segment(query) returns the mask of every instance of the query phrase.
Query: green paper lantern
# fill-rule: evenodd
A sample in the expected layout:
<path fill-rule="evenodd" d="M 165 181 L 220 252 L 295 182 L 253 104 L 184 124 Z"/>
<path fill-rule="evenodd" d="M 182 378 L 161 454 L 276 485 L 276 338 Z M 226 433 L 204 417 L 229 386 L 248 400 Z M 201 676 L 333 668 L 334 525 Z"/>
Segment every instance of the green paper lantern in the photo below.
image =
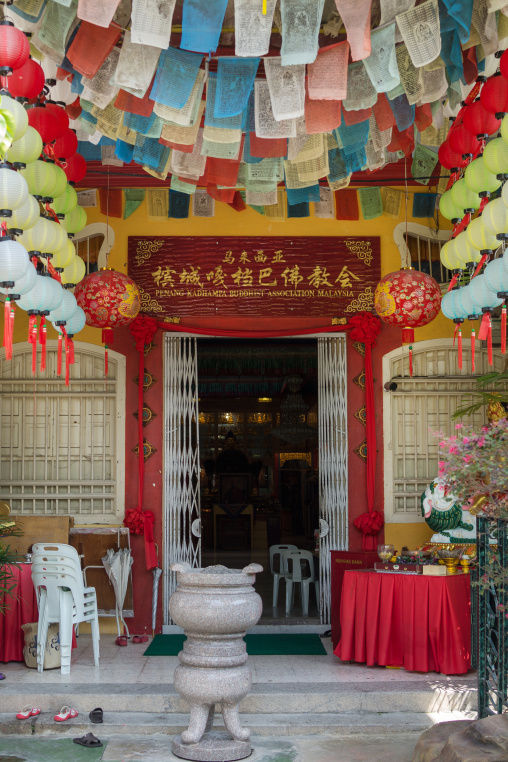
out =
<path fill-rule="evenodd" d="M 77 205 L 78 201 L 76 192 L 74 188 L 67 184 L 63 194 L 54 198 L 52 205 L 53 210 L 59 215 L 65 215 L 70 213 Z"/>
<path fill-rule="evenodd" d="M 455 251 L 455 239 L 450 239 L 441 247 L 440 254 L 440 258 L 442 263 L 447 269 L 451 270 L 460 269 L 461 266 Z"/>
<path fill-rule="evenodd" d="M 496 175 L 508 173 L 508 144 L 501 138 L 495 138 L 489 142 L 485 148 L 483 155 L 484 162 L 488 170 Z"/>
<path fill-rule="evenodd" d="M 491 193 L 497 190 L 500 186 L 501 182 L 486 166 L 482 156 L 473 161 L 466 169 L 464 177 L 467 187 L 472 191 L 476 193 L 488 192 Z"/>
<path fill-rule="evenodd" d="M 28 185 L 29 193 L 37 197 L 51 197 L 53 190 L 56 186 L 59 178 L 57 171 L 56 165 L 41 160 L 37 160 L 27 165 L 25 169 L 20 170 L 20 174 L 24 177 Z"/>
<path fill-rule="evenodd" d="M 27 165 L 37 160 L 42 153 L 43 145 L 40 134 L 33 127 L 28 126 L 24 135 L 13 143 L 7 153 L 6 158 L 8 162 Z"/>
<path fill-rule="evenodd" d="M 459 208 L 465 210 L 477 210 L 481 204 L 481 200 L 478 194 L 469 189 L 464 178 L 463 178 L 454 183 L 451 189 L 451 193 L 454 204 Z"/>
<path fill-rule="evenodd" d="M 84 209 L 78 205 L 68 214 L 66 214 L 62 221 L 62 225 L 69 234 L 74 234 L 82 230 L 87 225 L 87 215 Z"/>
<path fill-rule="evenodd" d="M 449 220 L 460 220 L 463 216 L 463 209 L 457 206 L 454 202 L 452 197 L 451 190 L 447 190 L 441 197 L 439 203 L 439 210 L 442 216 Z"/>
<path fill-rule="evenodd" d="M 8 95 L 2 94 L 0 100 L 0 110 L 8 112 L 11 116 L 14 122 L 14 130 L 12 138 L 13 142 L 18 141 L 25 133 L 28 127 L 28 115 L 26 110 L 23 105 Z"/>
<path fill-rule="evenodd" d="M 66 268 L 71 264 L 76 254 L 74 243 L 67 238 L 61 247 L 54 251 L 52 261 L 53 266 L 57 268 Z"/>
<path fill-rule="evenodd" d="M 55 164 L 54 167 L 56 172 L 57 178 L 56 184 L 52 191 L 51 196 L 54 199 L 60 197 L 64 193 L 68 183 L 67 177 L 64 170 L 59 166 Z"/>
<path fill-rule="evenodd" d="M 84 262 L 77 254 L 72 261 L 64 269 L 61 276 L 61 282 L 65 285 L 74 285 L 80 282 L 85 277 L 86 271 L 86 267 Z"/>

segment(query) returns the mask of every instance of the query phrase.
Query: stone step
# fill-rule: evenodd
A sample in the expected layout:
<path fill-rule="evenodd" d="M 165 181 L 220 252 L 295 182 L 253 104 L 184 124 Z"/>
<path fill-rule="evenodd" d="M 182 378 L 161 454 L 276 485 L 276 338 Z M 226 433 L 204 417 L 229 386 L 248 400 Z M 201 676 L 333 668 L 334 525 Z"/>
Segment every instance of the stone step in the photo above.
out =
<path fill-rule="evenodd" d="M 314 735 L 350 736 L 358 733 L 360 727 L 362 734 L 382 735 L 389 734 L 423 732 L 435 723 L 438 715 L 418 713 L 388 711 L 383 713 L 284 713 L 254 714 L 242 713 L 241 718 L 242 724 L 251 729 L 253 736 L 291 736 Z M 175 735 L 187 728 L 189 717 L 187 713 L 168 713 L 160 714 L 150 713 L 108 712 L 102 725 L 90 724 L 87 713 L 65 723 L 54 723 L 53 713 L 43 713 L 33 721 L 17 721 L 12 714 L 0 713 L 0 735 L 27 735 L 65 737 L 76 737 L 92 731 L 99 738 L 129 734 L 137 736 Z M 465 719 L 465 712 L 440 712 L 439 719 L 448 721 Z M 219 729 L 223 727 L 222 718 L 218 713 L 214 724 Z"/>
<path fill-rule="evenodd" d="M 430 677 L 428 681 L 406 681 L 402 683 L 375 681 L 361 683 L 254 683 L 249 694 L 241 703 L 240 710 L 251 715 L 272 713 L 297 714 L 307 713 L 336 714 L 394 712 L 417 714 L 444 712 L 475 712 L 477 705 L 477 690 L 471 686 L 447 685 Z M 87 714 L 93 707 L 101 707 L 105 712 L 166 713 L 185 713 L 189 708 L 176 692 L 172 683 L 150 684 L 139 683 L 127 684 L 40 682 L 36 679 L 30 684 L 2 683 L 3 706 L 9 705 L 16 712 L 28 703 L 54 715 L 64 705 L 72 706 Z"/>

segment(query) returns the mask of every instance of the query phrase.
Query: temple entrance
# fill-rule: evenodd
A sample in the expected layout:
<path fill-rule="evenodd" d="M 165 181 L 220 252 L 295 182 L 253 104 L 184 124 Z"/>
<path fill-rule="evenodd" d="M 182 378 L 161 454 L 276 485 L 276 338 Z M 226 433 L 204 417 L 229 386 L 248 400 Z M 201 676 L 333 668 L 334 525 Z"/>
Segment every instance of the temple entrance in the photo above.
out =
<path fill-rule="evenodd" d="M 330 574 L 329 549 L 347 549 L 347 475 L 345 342 L 344 337 L 257 341 L 180 338 L 167 337 L 165 392 L 166 419 L 165 466 L 165 558 L 206 566 L 218 564 L 240 569 L 252 562 L 261 564 L 265 571 L 257 577 L 256 589 L 263 599 L 263 614 L 260 624 L 316 624 L 329 622 Z M 166 602 L 176 582 L 165 566 Z M 284 546 L 288 547 L 289 557 L 283 557 Z M 166 608 L 165 625 L 170 624 Z"/>

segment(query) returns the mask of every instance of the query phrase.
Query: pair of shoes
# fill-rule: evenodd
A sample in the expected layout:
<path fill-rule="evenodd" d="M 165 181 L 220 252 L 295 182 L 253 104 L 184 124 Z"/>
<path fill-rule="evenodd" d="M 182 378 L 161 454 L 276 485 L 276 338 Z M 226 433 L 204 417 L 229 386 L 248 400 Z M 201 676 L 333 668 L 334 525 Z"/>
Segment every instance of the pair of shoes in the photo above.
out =
<path fill-rule="evenodd" d="M 98 748 L 103 746 L 102 742 L 98 739 L 91 733 L 89 733 L 79 738 L 74 738 L 73 741 L 76 744 L 81 745 L 88 748 Z"/>
<path fill-rule="evenodd" d="M 72 719 L 78 716 L 78 711 L 75 709 L 67 706 L 63 706 L 60 711 L 54 717 L 55 722 L 63 722 L 69 719 Z"/>
<path fill-rule="evenodd" d="M 125 635 L 121 635 L 116 638 L 115 643 L 118 646 L 127 646 L 128 642 L 128 637 Z"/>
<path fill-rule="evenodd" d="M 102 708 L 96 708 L 89 713 L 89 717 L 92 723 L 96 724 L 100 724 L 103 723 L 103 712 Z"/>
<path fill-rule="evenodd" d="M 41 710 L 30 705 L 26 705 L 20 712 L 16 714 L 16 719 L 21 720 L 28 719 L 28 718 L 37 716 L 40 714 Z"/>
<path fill-rule="evenodd" d="M 134 635 L 131 641 L 135 644 L 143 643 L 148 642 L 148 638 L 149 639 L 147 635 Z"/>

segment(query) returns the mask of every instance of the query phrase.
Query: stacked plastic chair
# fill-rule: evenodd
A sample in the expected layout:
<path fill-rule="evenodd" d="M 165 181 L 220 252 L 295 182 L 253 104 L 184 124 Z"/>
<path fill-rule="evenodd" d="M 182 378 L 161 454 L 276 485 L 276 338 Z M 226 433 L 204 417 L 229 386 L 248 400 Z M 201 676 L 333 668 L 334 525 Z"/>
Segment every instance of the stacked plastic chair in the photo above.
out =
<path fill-rule="evenodd" d="M 82 622 L 90 622 L 91 626 L 94 660 L 95 666 L 99 666 L 99 633 L 98 612 L 95 588 L 84 586 L 79 555 L 72 546 L 54 543 L 37 543 L 33 545 L 32 560 L 32 578 L 37 594 L 39 613 L 37 640 L 37 665 L 39 673 L 43 671 L 47 633 L 49 624 L 55 622 L 59 623 L 59 629 L 61 660 L 61 674 L 70 674 L 73 626 L 78 625 Z"/>

